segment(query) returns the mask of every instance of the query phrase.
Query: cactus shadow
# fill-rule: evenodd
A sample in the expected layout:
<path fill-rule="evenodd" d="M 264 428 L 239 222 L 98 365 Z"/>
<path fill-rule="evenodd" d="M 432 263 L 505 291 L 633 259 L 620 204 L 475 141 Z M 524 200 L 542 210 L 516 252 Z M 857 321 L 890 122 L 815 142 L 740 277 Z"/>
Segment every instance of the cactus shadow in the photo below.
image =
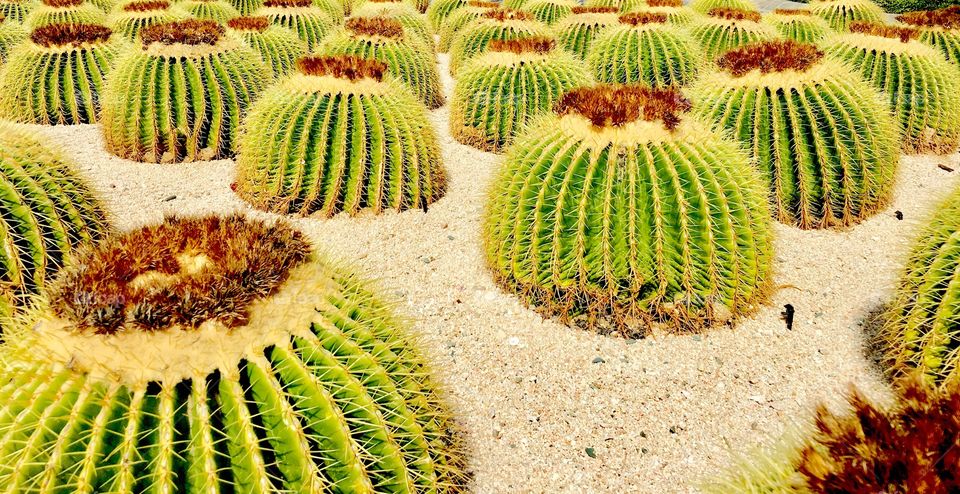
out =
<path fill-rule="evenodd" d="M 879 377 L 880 375 L 885 383 L 892 384 L 888 370 L 884 364 L 885 356 L 886 352 L 881 335 L 882 328 L 886 320 L 885 315 L 888 308 L 888 303 L 878 303 L 869 309 L 863 319 L 862 328 L 864 339 L 862 348 L 863 356 Z"/>

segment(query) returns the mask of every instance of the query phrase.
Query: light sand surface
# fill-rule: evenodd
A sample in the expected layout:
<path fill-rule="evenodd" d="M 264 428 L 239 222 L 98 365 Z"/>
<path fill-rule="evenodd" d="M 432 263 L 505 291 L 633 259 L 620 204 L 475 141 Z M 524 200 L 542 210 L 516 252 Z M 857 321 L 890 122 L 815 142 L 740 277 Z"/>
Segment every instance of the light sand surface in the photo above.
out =
<path fill-rule="evenodd" d="M 782 287 L 759 313 L 734 328 L 716 328 L 701 335 L 661 336 L 635 341 L 600 336 L 545 320 L 493 285 L 481 252 L 480 227 L 486 191 L 501 158 L 455 143 L 447 130 L 447 109 L 433 111 L 452 187 L 428 212 L 294 220 L 323 251 L 361 270 L 378 282 L 420 335 L 467 433 L 476 493 L 549 492 L 687 492 L 737 454 L 776 437 L 788 421 L 801 417 L 819 400 L 836 398 L 852 382 L 876 393 L 885 388 L 878 372 L 866 356 L 862 320 L 890 296 L 910 240 L 932 206 L 956 184 L 960 172 L 946 173 L 937 164 L 960 167 L 957 156 L 904 158 L 892 207 L 847 232 L 804 231 L 777 226 L 775 282 Z M 232 194 L 233 162 L 222 161 L 176 165 L 137 164 L 104 153 L 97 126 L 36 128 L 43 135 L 65 147 L 106 202 L 119 228 L 128 229 L 159 220 L 166 214 L 225 213 L 240 210 L 260 215 Z M 788 332 L 779 314 L 786 302 L 796 307 L 796 326 Z M 441 74 L 447 74 L 445 55 L 441 55 Z M 903 211 L 904 221 L 894 218 L 895 210 Z"/>

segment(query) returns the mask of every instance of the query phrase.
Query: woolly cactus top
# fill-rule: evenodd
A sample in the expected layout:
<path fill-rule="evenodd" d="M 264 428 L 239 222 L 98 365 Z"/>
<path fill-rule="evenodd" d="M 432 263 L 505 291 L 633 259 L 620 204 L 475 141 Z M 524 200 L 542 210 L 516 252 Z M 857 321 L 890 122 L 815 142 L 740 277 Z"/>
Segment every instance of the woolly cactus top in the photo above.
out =
<path fill-rule="evenodd" d="M 812 16 L 813 12 L 807 9 L 775 9 L 773 14 L 788 16 Z"/>
<path fill-rule="evenodd" d="M 903 14 L 897 17 L 898 21 L 914 26 L 931 28 L 929 27 L 948 29 L 960 29 L 960 6 L 951 6 L 940 10 L 911 12 Z"/>
<path fill-rule="evenodd" d="M 630 13 L 619 16 L 619 20 L 621 24 L 636 26 L 641 26 L 649 24 L 659 24 L 666 23 L 668 19 L 668 15 L 664 13 L 642 12 L 636 12 L 634 13 Z"/>
<path fill-rule="evenodd" d="M 647 0 L 646 4 L 650 7 L 669 7 L 678 8 L 683 6 L 682 0 Z"/>
<path fill-rule="evenodd" d="M 372 37 L 379 37 L 391 39 L 399 39 L 403 37 L 404 32 L 403 25 L 398 21 L 392 19 L 381 17 L 358 17 L 356 18 L 350 18 L 345 25 L 346 29 L 356 35 Z"/>
<path fill-rule="evenodd" d="M 895 39 L 899 39 L 901 43 L 906 43 L 911 40 L 916 39 L 919 33 L 916 29 L 907 27 L 894 26 L 869 22 L 858 21 L 850 23 L 848 30 L 852 33 L 857 33 L 880 37 Z"/>
<path fill-rule="evenodd" d="M 42 0 L 42 4 L 46 6 L 57 8 L 66 8 L 75 7 L 79 6 L 83 4 L 84 0 Z"/>
<path fill-rule="evenodd" d="M 346 55 L 340 56 L 310 56 L 302 58 L 297 61 L 297 67 L 300 73 L 310 76 L 326 76 L 356 82 L 365 79 L 370 79 L 376 81 L 382 81 L 388 67 L 383 63 L 375 60 Z"/>
<path fill-rule="evenodd" d="M 745 21 L 760 22 L 761 18 L 761 14 L 756 11 L 751 11 L 728 8 L 715 8 L 708 11 L 708 16 L 715 19 L 731 21 Z"/>
<path fill-rule="evenodd" d="M 264 7 L 290 8 L 303 8 L 312 6 L 312 0 L 264 0 Z"/>
<path fill-rule="evenodd" d="M 489 51 L 501 53 L 528 54 L 547 54 L 555 48 L 556 44 L 554 39 L 543 37 L 532 37 L 512 40 L 492 40 L 489 45 Z"/>
<path fill-rule="evenodd" d="M 498 8 L 502 5 L 497 2 L 481 1 L 477 0 L 473 0 L 467 3 L 468 7 L 485 8 Z"/>
<path fill-rule="evenodd" d="M 563 95 L 554 108 L 554 112 L 560 116 L 575 115 L 587 119 L 594 128 L 599 129 L 614 127 L 623 127 L 636 121 L 659 122 L 667 130 L 673 131 L 681 124 L 680 116 L 691 108 L 691 102 L 675 89 L 657 89 L 641 86 L 626 86 L 598 85 L 591 87 L 579 88 Z"/>
<path fill-rule="evenodd" d="M 526 21 L 530 21 L 534 20 L 533 16 L 526 12 L 510 9 L 492 9 L 481 14 L 481 18 L 494 20 L 500 22 L 505 22 L 513 20 Z"/>
<path fill-rule="evenodd" d="M 226 26 L 236 31 L 249 31 L 262 32 L 267 30 L 270 26 L 269 18 L 261 16 L 246 16 L 229 19 Z"/>
<path fill-rule="evenodd" d="M 209 20 L 203 20 L 189 19 L 150 26 L 142 30 L 141 35 L 143 46 L 160 45 L 214 46 L 219 42 L 225 33 L 224 27 L 216 22 Z"/>
<path fill-rule="evenodd" d="M 47 48 L 75 48 L 107 42 L 112 34 L 112 30 L 105 26 L 90 24 L 54 24 L 36 28 L 29 37 L 34 44 Z"/>
<path fill-rule="evenodd" d="M 589 14 L 614 14 L 619 13 L 619 9 L 615 7 L 607 7 L 599 6 L 595 7 L 581 6 L 576 6 L 571 9 L 572 14 L 576 15 Z"/>
<path fill-rule="evenodd" d="M 849 24 L 849 31 L 836 38 L 835 42 L 854 46 L 861 50 L 869 52 L 879 52 L 912 56 L 931 56 L 939 58 L 939 53 L 936 49 L 918 41 L 919 29 L 901 26 L 894 26 L 868 22 L 857 21 Z"/>
<path fill-rule="evenodd" d="M 729 51 L 720 57 L 718 64 L 720 68 L 727 71 L 736 77 L 741 77 L 755 70 L 759 70 L 763 74 L 789 71 L 804 72 L 824 58 L 824 53 L 814 45 L 801 43 L 790 40 L 760 42 Z"/>
<path fill-rule="evenodd" d="M 136 1 L 126 4 L 121 8 L 125 12 L 147 12 L 165 10 L 170 9 L 171 3 L 165 0 L 145 0 L 143 1 Z"/>

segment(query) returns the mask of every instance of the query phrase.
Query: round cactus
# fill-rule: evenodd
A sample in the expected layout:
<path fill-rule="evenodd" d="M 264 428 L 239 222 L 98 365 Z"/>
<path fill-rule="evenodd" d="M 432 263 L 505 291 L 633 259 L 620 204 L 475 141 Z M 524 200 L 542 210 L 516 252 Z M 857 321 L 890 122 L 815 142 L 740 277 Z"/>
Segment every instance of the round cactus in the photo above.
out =
<path fill-rule="evenodd" d="M 774 214 L 779 221 L 805 229 L 852 226 L 888 204 L 899 160 L 899 132 L 882 95 L 837 61 L 828 59 L 813 45 L 787 41 L 769 41 L 755 44 L 728 52 L 719 59 L 719 70 L 702 78 L 693 91 L 698 115 L 715 122 L 752 152 L 754 161 L 770 188 L 769 196 Z"/>
<path fill-rule="evenodd" d="M 764 22 L 774 27 L 783 38 L 803 43 L 811 43 L 816 44 L 821 42 L 829 35 L 834 33 L 827 21 L 814 15 L 809 9 L 777 9 L 773 12 L 763 15 Z"/>
<path fill-rule="evenodd" d="M 31 299 L 63 267 L 78 248 L 98 241 L 108 233 L 109 228 L 104 209 L 88 187 L 76 174 L 72 164 L 31 136 L 6 125 L 0 125 L 0 202 L 5 212 L 0 219 L 0 240 L 3 244 L 0 255 L 0 317 L 9 316 L 18 308 L 29 304 Z"/>
<path fill-rule="evenodd" d="M 307 53 L 307 44 L 294 33 L 288 29 L 270 24 L 269 18 L 263 17 L 237 17 L 227 22 L 228 32 L 242 40 L 243 43 L 254 50 L 272 71 L 275 76 L 282 76 L 293 70 L 298 59 Z"/>
<path fill-rule="evenodd" d="M 400 81 L 385 74 L 387 67 L 381 62 L 348 56 L 303 58 L 298 64 L 300 72 L 268 90 L 258 99 L 245 122 L 237 162 L 236 193 L 256 207 L 277 213 L 332 215 L 342 212 L 353 214 L 368 209 L 377 213 L 387 210 L 423 209 L 443 195 L 446 184 L 437 137 L 427 118 L 425 108 Z"/>
<path fill-rule="evenodd" d="M 594 41 L 588 54 L 587 60 L 598 82 L 626 84 L 640 84 L 655 87 L 688 85 L 694 79 L 704 58 L 695 42 L 677 27 L 666 24 L 667 14 L 632 13 L 619 16 L 621 26 L 613 27 L 600 34 Z"/>
<path fill-rule="evenodd" d="M 264 0 L 229 0 L 230 5 L 239 12 L 240 16 L 250 16 L 264 6 Z"/>
<path fill-rule="evenodd" d="M 689 7 L 696 12 L 703 14 L 709 14 L 710 10 L 720 9 L 750 11 L 754 11 L 758 10 L 758 6 L 751 0 L 693 0 Z"/>
<path fill-rule="evenodd" d="M 675 330 L 696 330 L 708 324 L 729 321 L 753 309 L 768 291 L 772 259 L 772 229 L 764 186 L 740 146 L 712 131 L 707 123 L 681 116 L 690 104 L 673 90 L 626 86 L 603 86 L 579 89 L 565 95 L 555 108 L 556 113 L 534 121 L 517 137 L 492 188 L 485 223 L 486 255 L 498 282 L 517 293 L 543 313 L 582 323 L 599 331 L 615 331 L 628 335 L 645 334 L 653 322 Z"/>
<path fill-rule="evenodd" d="M 0 65 L 6 62 L 9 51 L 18 45 L 26 39 L 27 35 L 26 31 L 17 23 L 11 21 L 7 22 L 1 13 L 0 16 Z"/>
<path fill-rule="evenodd" d="M 455 11 L 446 19 L 438 30 L 438 34 L 439 38 L 437 46 L 439 52 L 448 52 L 454 39 L 470 24 L 474 21 L 480 19 L 484 13 L 500 7 L 500 3 L 483 1 L 471 0 L 467 6 Z"/>
<path fill-rule="evenodd" d="M 647 4 L 644 0 L 588 0 L 583 3 L 584 8 L 613 8 L 622 13 L 628 13 Z"/>
<path fill-rule="evenodd" d="M 107 150 L 120 157 L 137 161 L 159 163 L 182 162 L 228 158 L 233 155 L 239 124 L 250 103 L 272 78 L 272 73 L 253 50 L 247 47 L 237 38 L 225 36 L 225 28 L 212 21 L 187 20 L 148 27 L 141 32 L 142 46 L 133 47 L 119 57 L 105 90 L 103 101 L 102 128 Z"/>
<path fill-rule="evenodd" d="M 433 51 L 423 47 L 419 39 L 405 36 L 403 27 L 398 21 L 382 18 L 350 18 L 342 32 L 330 36 L 314 50 L 316 54 L 333 56 L 346 55 L 380 61 L 386 65 L 390 74 L 399 79 L 430 109 L 437 109 L 445 103 L 439 72 L 434 58 Z"/>
<path fill-rule="evenodd" d="M 836 36 L 827 48 L 829 54 L 849 64 L 878 89 L 886 94 L 903 130 L 903 150 L 908 153 L 953 153 L 960 142 L 960 79 L 960 71 L 946 60 L 940 52 L 913 39 L 919 34 L 914 29 L 859 22 L 850 24 L 851 32 Z"/>
<path fill-rule="evenodd" d="M 28 14 L 24 23 L 27 29 L 32 30 L 37 28 L 55 24 L 105 24 L 106 16 L 104 12 L 92 4 L 86 3 L 82 0 L 42 0 L 41 4 L 36 7 Z"/>
<path fill-rule="evenodd" d="M 2 14 L 8 22 L 20 23 L 24 23 L 30 11 L 37 7 L 38 3 L 34 0 L 0 0 L 0 14 Z"/>
<path fill-rule="evenodd" d="M 469 0 L 436 0 L 431 2 L 426 11 L 427 18 L 431 26 L 434 30 L 438 30 L 446 19 L 456 10 L 468 5 Z"/>
<path fill-rule="evenodd" d="M 435 46 L 434 34 L 424 16 L 417 11 L 411 4 L 397 0 L 369 0 L 353 11 L 352 17 L 361 18 L 371 18 L 376 17 L 393 19 L 397 21 L 403 26 L 405 31 L 420 39 L 426 47 L 433 51 Z"/>
<path fill-rule="evenodd" d="M 589 70 L 583 62 L 564 52 L 555 50 L 551 39 L 530 38 L 520 40 L 492 42 L 489 52 L 476 58 L 463 68 L 456 82 L 450 113 L 450 132 L 459 142 L 496 153 L 511 143 L 515 134 L 536 117 L 549 111 L 565 92 L 593 82 Z"/>
<path fill-rule="evenodd" d="M 0 76 L 0 116 L 15 122 L 48 125 L 97 123 L 106 78 L 118 53 L 123 50 L 124 44 L 118 39 L 112 39 L 110 29 L 103 26 L 82 24 L 54 24 L 35 29 L 31 34 L 29 42 L 23 43 L 11 52 Z"/>
<path fill-rule="evenodd" d="M 324 38 L 335 29 L 336 23 L 322 10 L 312 5 L 312 0 L 264 0 L 264 7 L 257 11 L 257 15 L 267 17 L 273 24 L 287 28 L 296 33 L 308 46 L 308 51 L 312 51 L 320 42 Z"/>
<path fill-rule="evenodd" d="M 222 0 L 187 0 L 179 3 L 178 6 L 182 8 L 195 18 L 202 20 L 209 20 L 214 21 L 220 24 L 224 24 L 230 19 L 241 16 L 240 12 L 229 3 Z"/>
<path fill-rule="evenodd" d="M 579 4 L 573 0 L 534 0 L 525 4 L 523 10 L 529 13 L 538 21 L 551 26 L 573 14 L 573 8 Z"/>
<path fill-rule="evenodd" d="M 138 0 L 121 4 L 115 8 L 113 13 L 108 19 L 108 23 L 114 33 L 130 41 L 139 41 L 140 33 L 144 28 L 159 24 L 183 20 L 191 15 L 177 7 L 172 6 L 168 0 Z"/>
<path fill-rule="evenodd" d="M 685 26 L 689 25 L 699 14 L 695 11 L 688 7 L 683 6 L 682 0 L 648 0 L 645 4 L 631 9 L 629 12 L 635 13 L 663 14 L 667 15 L 667 22 L 674 25 Z"/>
<path fill-rule="evenodd" d="M 816 15 L 826 20 L 835 31 L 840 32 L 846 31 L 850 23 L 857 21 L 883 23 L 886 17 L 882 9 L 870 0 L 812 0 L 810 4 L 811 11 Z"/>
<path fill-rule="evenodd" d="M 714 9 L 709 12 L 708 16 L 693 23 L 690 28 L 690 34 L 700 45 L 707 60 L 714 60 L 727 51 L 757 42 L 775 39 L 779 37 L 775 29 L 767 25 L 761 23 L 761 16 L 759 12 L 724 9 Z"/>
<path fill-rule="evenodd" d="M 620 25 L 617 7 L 575 7 L 572 15 L 559 22 L 555 29 L 560 46 L 580 59 L 585 60 L 592 45 L 599 35 L 611 27 Z"/>
<path fill-rule="evenodd" d="M 552 37 L 552 31 L 545 25 L 536 21 L 527 13 L 515 10 L 505 9 L 493 9 L 482 14 L 481 18 L 468 25 L 460 35 L 453 42 L 450 49 L 450 74 L 455 74 L 457 70 L 471 59 L 487 51 L 489 44 L 493 41 L 508 41 L 526 38 L 543 37 Z"/>
<path fill-rule="evenodd" d="M 428 373 L 428 364 L 390 311 L 362 282 L 319 261 L 302 235 L 283 223 L 270 224 L 234 216 L 175 219 L 107 239 L 82 255 L 47 290 L 44 302 L 11 330 L 6 343 L 0 426 L 12 439 L 4 444 L 0 487 L 13 492 L 34 492 L 41 488 L 65 492 L 268 492 L 313 493 L 431 492 L 453 494 L 466 489 L 457 429 Z"/>
<path fill-rule="evenodd" d="M 940 50 L 948 60 L 956 65 L 960 65 L 960 5 L 934 11 L 914 12 L 898 16 L 898 20 L 918 30 L 918 40 Z"/>

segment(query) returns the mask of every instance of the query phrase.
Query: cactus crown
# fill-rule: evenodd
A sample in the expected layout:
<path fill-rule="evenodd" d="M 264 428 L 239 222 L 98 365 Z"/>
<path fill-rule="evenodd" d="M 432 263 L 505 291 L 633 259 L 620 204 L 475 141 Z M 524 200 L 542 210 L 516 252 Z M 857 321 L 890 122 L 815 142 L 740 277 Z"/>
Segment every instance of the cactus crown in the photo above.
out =
<path fill-rule="evenodd" d="M 281 223 L 271 225 L 246 219 L 238 215 L 225 218 L 170 219 L 159 225 L 148 227 L 104 241 L 95 248 L 83 253 L 75 266 L 67 269 L 51 288 L 51 307 L 56 315 L 75 322 L 74 331 L 89 334 L 114 334 L 121 330 L 134 328 L 145 331 L 161 331 L 176 326 L 192 329 L 209 320 L 215 320 L 230 328 L 246 324 L 250 304 L 275 292 L 287 278 L 291 269 L 305 262 L 310 252 L 310 246 L 300 233 Z"/>
<path fill-rule="evenodd" d="M 226 30 L 215 21 L 190 19 L 188 20 L 159 24 L 145 28 L 141 33 L 142 42 L 144 47 L 154 43 L 158 43 L 166 45 L 180 44 L 189 45 L 215 45 L 221 38 Z"/>
<path fill-rule="evenodd" d="M 467 5 L 471 7 L 484 8 L 498 8 L 501 4 L 497 2 L 484 1 L 476 0 L 471 0 Z"/>
<path fill-rule="evenodd" d="M 647 0 L 647 6 L 652 7 L 681 7 L 683 4 L 682 0 Z"/>
<path fill-rule="evenodd" d="M 493 52 L 511 52 L 516 54 L 531 53 L 544 54 L 553 50 L 556 45 L 556 41 L 550 38 L 536 36 L 534 37 L 509 40 L 491 40 L 489 46 L 489 50 Z"/>
<path fill-rule="evenodd" d="M 647 24 L 666 23 L 668 18 L 667 14 L 663 13 L 641 12 L 633 12 L 635 13 L 630 13 L 619 16 L 620 23 L 634 26 L 638 26 Z"/>
<path fill-rule="evenodd" d="M 482 18 L 492 19 L 501 22 L 512 20 L 521 20 L 526 21 L 534 19 L 529 13 L 517 10 L 509 9 L 499 9 L 492 9 L 481 14 Z"/>
<path fill-rule="evenodd" d="M 310 56 L 301 58 L 297 62 L 297 67 L 300 72 L 307 75 L 322 76 L 329 76 L 352 81 L 357 81 L 366 78 L 382 81 L 387 68 L 385 64 L 375 60 L 346 55 L 340 56 Z"/>
<path fill-rule="evenodd" d="M 103 42 L 109 39 L 112 34 L 112 30 L 105 26 L 90 24 L 52 24 L 37 28 L 30 35 L 31 41 L 37 45 L 48 48 L 71 45 L 78 46 Z"/>
<path fill-rule="evenodd" d="M 243 17 L 239 17 L 228 20 L 227 25 L 230 28 L 239 31 L 253 31 L 262 32 L 267 30 L 270 25 L 270 21 L 267 17 L 259 16 L 245 16 Z"/>
<path fill-rule="evenodd" d="M 615 7 L 594 7 L 580 6 L 576 6 L 571 8 L 572 14 L 585 14 L 598 13 L 602 14 L 607 13 L 618 13 L 619 9 Z"/>
<path fill-rule="evenodd" d="M 918 36 L 919 32 L 915 28 L 893 26 L 870 22 L 856 21 L 849 24 L 849 31 L 852 33 L 857 33 L 900 40 L 901 42 L 906 43 Z"/>
<path fill-rule="evenodd" d="M 943 9 L 928 11 L 908 12 L 897 17 L 898 20 L 904 23 L 921 27 L 941 27 L 947 29 L 960 29 L 960 6 L 951 6 Z"/>
<path fill-rule="evenodd" d="M 809 16 L 813 15 L 812 11 L 805 9 L 775 9 L 774 13 L 779 15 L 796 16 Z"/>
<path fill-rule="evenodd" d="M 722 55 L 718 61 L 719 67 L 729 72 L 735 76 L 740 77 L 758 68 L 762 73 L 781 72 L 792 70 L 803 72 L 823 58 L 824 53 L 812 44 L 801 43 L 791 40 L 768 41 L 751 44 L 740 48 L 731 50 Z"/>
<path fill-rule="evenodd" d="M 285 8 L 308 7 L 312 5 L 312 0 L 264 0 L 264 7 L 280 7 Z"/>
<path fill-rule="evenodd" d="M 47 6 L 59 8 L 80 6 L 84 0 L 42 0 L 42 3 Z"/>
<path fill-rule="evenodd" d="M 365 36 L 377 36 L 392 39 L 401 39 L 404 33 L 403 26 L 398 20 L 381 17 L 358 17 L 347 20 L 345 27 L 355 34 Z"/>
<path fill-rule="evenodd" d="M 143 1 L 137 1 L 126 4 L 121 9 L 126 12 L 143 12 L 165 10 L 169 8 L 171 4 L 165 0 L 147 0 Z"/>
<path fill-rule="evenodd" d="M 618 86 L 610 85 L 598 85 L 591 87 L 579 88 L 564 94 L 555 106 L 554 111 L 559 115 L 577 114 L 586 118 L 596 127 L 618 127 L 642 119 L 650 122 L 661 120 L 667 130 L 673 130 L 681 123 L 680 114 L 689 111 L 692 105 L 680 92 L 672 88 L 658 89 L 635 85 Z"/>
<path fill-rule="evenodd" d="M 756 11 L 751 11 L 729 8 L 714 8 L 709 11 L 708 15 L 714 18 L 734 21 L 749 20 L 747 21 L 759 22 L 761 19 L 761 14 Z"/>

